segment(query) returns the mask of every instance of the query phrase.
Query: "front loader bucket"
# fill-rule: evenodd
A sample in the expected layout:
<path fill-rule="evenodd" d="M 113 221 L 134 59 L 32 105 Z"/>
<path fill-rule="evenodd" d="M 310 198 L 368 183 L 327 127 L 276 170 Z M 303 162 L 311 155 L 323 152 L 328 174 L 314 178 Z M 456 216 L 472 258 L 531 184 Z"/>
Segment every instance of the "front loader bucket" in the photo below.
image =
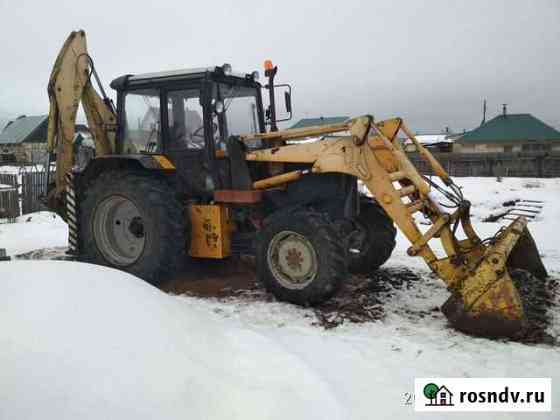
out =
<path fill-rule="evenodd" d="M 523 292 L 527 289 L 526 285 L 516 285 L 514 281 L 522 280 L 518 275 L 521 270 L 526 270 L 542 282 L 547 273 L 538 253 L 535 243 L 526 226 L 528 222 L 524 217 L 519 217 L 495 237 L 495 241 L 486 247 L 483 257 L 454 290 L 452 295 L 442 307 L 443 312 L 454 327 L 468 333 L 485 336 L 518 338 L 524 335 L 529 325 L 526 308 L 528 302 L 524 301 L 528 296 Z"/>

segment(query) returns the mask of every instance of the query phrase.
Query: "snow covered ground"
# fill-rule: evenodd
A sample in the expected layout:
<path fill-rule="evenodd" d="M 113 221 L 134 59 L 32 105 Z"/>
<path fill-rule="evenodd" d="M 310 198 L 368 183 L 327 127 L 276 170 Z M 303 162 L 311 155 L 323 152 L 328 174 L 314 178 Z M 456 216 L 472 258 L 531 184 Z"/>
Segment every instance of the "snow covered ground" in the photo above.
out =
<path fill-rule="evenodd" d="M 47 212 L 39 212 L 22 216 L 17 219 L 17 223 L 8 223 L 0 224 L 0 248 L 6 248 L 8 255 L 16 255 L 40 249 L 59 247 L 66 247 L 67 243 L 67 225 L 61 218 L 53 213 Z"/>
<path fill-rule="evenodd" d="M 432 308 L 442 305 L 448 294 L 442 282 L 431 278 L 423 261 L 406 256 L 407 241 L 399 234 L 397 248 L 387 266 L 410 268 L 422 276 L 409 290 L 396 290 L 384 305 L 386 316 L 380 321 L 362 324 L 345 324 L 329 331 L 314 325 L 314 311 L 286 304 L 238 298 L 212 299 L 168 295 L 125 273 L 86 264 L 56 261 L 16 261 L 0 264 L 0 419 L 41 418 L 63 419 L 86 418 L 208 418 L 278 419 L 297 418 L 362 419 L 449 418 L 442 413 L 415 413 L 407 401 L 416 377 L 552 377 L 553 412 L 540 414 L 476 413 L 476 418 L 519 418 L 556 419 L 560 410 L 560 348 L 470 337 L 448 328 L 444 317 Z M 542 215 L 529 225 L 552 277 L 560 278 L 560 180 L 505 179 L 501 184 L 490 178 L 456 178 L 457 183 L 464 186 L 465 196 L 472 201 L 475 227 L 483 238 L 496 232 L 501 223 L 481 223 L 481 219 L 500 208 L 503 201 L 519 198 L 546 201 Z M 66 245 L 65 223 L 47 213 L 21 217 L 19 224 L 0 224 L 0 244 L 11 255 Z M 560 308 L 555 307 L 549 333 L 560 338 Z M 473 417 L 470 413 L 456 413 L 454 417 L 465 419 Z"/>

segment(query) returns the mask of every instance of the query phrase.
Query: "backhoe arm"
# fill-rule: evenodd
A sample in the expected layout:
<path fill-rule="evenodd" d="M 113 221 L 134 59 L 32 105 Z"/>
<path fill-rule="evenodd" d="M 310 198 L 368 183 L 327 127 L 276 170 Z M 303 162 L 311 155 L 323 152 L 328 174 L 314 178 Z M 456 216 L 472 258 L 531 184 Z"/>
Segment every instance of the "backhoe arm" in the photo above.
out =
<path fill-rule="evenodd" d="M 96 150 L 96 157 L 112 153 L 115 149 L 116 115 L 112 104 L 103 91 L 87 50 L 85 31 L 73 31 L 68 37 L 58 55 L 52 70 L 48 85 L 48 92 L 50 103 L 47 145 L 50 154 L 56 153 L 56 187 L 49 195 L 49 205 L 56 208 L 63 200 L 63 194 L 65 186 L 65 175 L 74 165 L 73 146 L 77 113 L 81 102 L 85 113 L 89 128 L 94 138 Z M 91 82 L 92 74 L 96 79 L 103 93 L 103 98 L 96 92 Z"/>

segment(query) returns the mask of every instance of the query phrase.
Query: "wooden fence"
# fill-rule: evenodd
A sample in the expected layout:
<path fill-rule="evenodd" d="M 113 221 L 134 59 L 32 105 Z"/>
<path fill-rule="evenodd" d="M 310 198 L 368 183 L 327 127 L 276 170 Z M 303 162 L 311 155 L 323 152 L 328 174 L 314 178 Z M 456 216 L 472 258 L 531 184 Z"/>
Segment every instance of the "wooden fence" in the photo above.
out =
<path fill-rule="evenodd" d="M 21 202 L 22 214 L 26 214 L 45 209 L 41 202 L 40 198 L 43 193 L 44 186 L 46 181 L 46 171 L 35 171 L 33 172 L 26 172 L 22 174 L 21 185 Z M 53 177 L 55 173 L 51 173 L 51 177 Z"/>
<path fill-rule="evenodd" d="M 20 214 L 19 200 L 17 188 L 13 187 L 0 187 L 0 219 L 9 222 L 13 222 Z"/>
<path fill-rule="evenodd" d="M 0 219 L 4 219 L 9 222 L 13 221 L 21 214 L 20 209 L 18 187 L 18 177 L 14 174 L 0 174 Z"/>
<path fill-rule="evenodd" d="M 472 176 L 481 177 L 503 176 L 508 177 L 530 177 L 541 178 L 560 177 L 560 152 L 540 153 L 522 152 L 519 153 L 434 153 L 434 155 L 451 176 L 464 177 Z M 409 153 L 408 157 L 421 173 L 432 174 L 429 167 L 417 153 Z"/>
<path fill-rule="evenodd" d="M 45 209 L 40 199 L 46 180 L 46 171 L 28 170 L 23 168 L 16 174 L 4 174 L 0 173 L 0 220 L 12 222 L 21 215 L 36 212 Z M 54 176 L 54 172 L 51 172 L 51 176 Z"/>

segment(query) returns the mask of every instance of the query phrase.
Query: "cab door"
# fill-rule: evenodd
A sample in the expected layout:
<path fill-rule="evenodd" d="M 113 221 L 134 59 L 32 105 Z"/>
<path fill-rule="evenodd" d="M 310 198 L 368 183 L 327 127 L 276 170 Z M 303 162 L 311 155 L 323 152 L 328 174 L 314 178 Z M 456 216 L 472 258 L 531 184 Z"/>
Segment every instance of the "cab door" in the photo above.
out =
<path fill-rule="evenodd" d="M 194 86 L 187 86 L 164 89 L 162 96 L 162 118 L 164 122 L 164 152 L 172 161 L 176 167 L 180 190 L 189 195 L 208 195 L 214 190 L 214 181 L 212 175 L 212 162 L 209 158 L 209 144 L 213 152 L 213 142 L 208 140 L 218 128 L 211 120 L 211 111 L 207 103 L 203 86 L 198 85 Z"/>

